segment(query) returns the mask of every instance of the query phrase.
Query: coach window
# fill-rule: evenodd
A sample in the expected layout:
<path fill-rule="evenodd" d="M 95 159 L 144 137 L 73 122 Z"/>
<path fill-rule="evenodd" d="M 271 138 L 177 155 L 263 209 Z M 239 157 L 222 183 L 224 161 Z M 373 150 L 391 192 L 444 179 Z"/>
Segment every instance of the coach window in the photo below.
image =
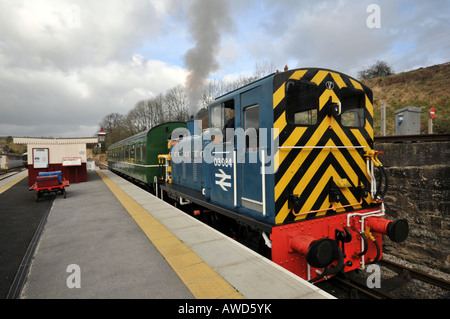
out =
<path fill-rule="evenodd" d="M 365 101 L 365 97 L 363 92 L 343 89 L 341 99 L 342 106 L 341 107 L 341 124 L 345 127 L 364 127 L 365 121 L 364 117 Z"/>
<path fill-rule="evenodd" d="M 286 92 L 287 110 L 286 108 L 287 121 L 292 124 L 301 125 L 314 125 L 317 123 L 318 105 L 319 98 L 318 95 L 318 86 L 315 84 L 310 82 L 294 80 L 291 80 L 286 83 Z"/>
<path fill-rule="evenodd" d="M 145 142 L 141 145 L 143 145 L 142 150 L 142 159 L 145 164 L 146 160 L 146 144 Z"/>
<path fill-rule="evenodd" d="M 132 146 L 131 144 L 130 153 L 130 162 L 134 162 L 135 160 L 135 144 L 133 144 Z"/>
<path fill-rule="evenodd" d="M 135 161 L 140 163 L 141 161 L 141 145 L 139 142 L 137 145 L 136 143 L 135 156 Z"/>

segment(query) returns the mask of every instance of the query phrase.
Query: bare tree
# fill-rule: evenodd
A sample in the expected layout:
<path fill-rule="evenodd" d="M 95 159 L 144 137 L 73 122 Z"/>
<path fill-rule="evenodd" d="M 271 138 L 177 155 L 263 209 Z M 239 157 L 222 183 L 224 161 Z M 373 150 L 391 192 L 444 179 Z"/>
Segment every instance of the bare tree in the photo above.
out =
<path fill-rule="evenodd" d="M 202 89 L 202 97 L 198 105 L 190 105 L 191 101 L 187 88 L 183 85 L 179 85 L 169 90 L 164 94 L 160 94 L 153 98 L 138 101 L 126 116 L 116 113 L 109 114 L 100 122 L 108 136 L 107 144 L 109 145 L 120 140 L 151 128 L 162 123 L 169 121 L 186 121 L 192 116 L 199 118 L 206 119 L 208 112 L 207 107 L 218 97 L 248 84 L 274 72 L 275 68 L 271 62 L 264 62 L 255 64 L 253 72 L 250 76 L 241 75 L 236 80 L 229 82 L 216 79 L 210 79 L 205 82 Z M 188 114 L 194 110 L 199 113 L 196 114 Z"/>
<path fill-rule="evenodd" d="M 107 146 L 119 141 L 133 134 L 129 131 L 129 127 L 126 124 L 125 116 L 118 113 L 111 113 L 104 117 L 100 124 L 103 128 L 107 135 L 107 139 L 106 142 Z"/>
<path fill-rule="evenodd" d="M 150 128 L 151 128 L 152 124 L 152 114 L 151 110 L 149 106 L 149 100 L 140 100 L 134 107 L 134 108 L 129 111 L 126 117 L 127 123 L 134 135 Z"/>
<path fill-rule="evenodd" d="M 170 121 L 186 121 L 189 117 L 188 113 L 189 109 L 189 98 L 185 87 L 181 85 L 178 85 L 167 92 L 165 96 L 165 103 L 167 110 L 169 114 L 168 119 Z"/>
<path fill-rule="evenodd" d="M 270 74 L 275 73 L 276 69 L 273 63 L 268 61 L 264 61 L 266 62 L 259 62 L 255 63 L 253 74 L 252 79 L 253 77 L 253 81 L 260 79 Z"/>

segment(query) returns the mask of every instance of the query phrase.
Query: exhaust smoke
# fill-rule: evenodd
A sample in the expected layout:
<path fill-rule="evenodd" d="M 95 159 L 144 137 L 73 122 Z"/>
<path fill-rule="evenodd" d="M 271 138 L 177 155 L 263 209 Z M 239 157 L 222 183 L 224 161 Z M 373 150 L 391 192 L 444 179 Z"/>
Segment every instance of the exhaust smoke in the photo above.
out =
<path fill-rule="evenodd" d="M 195 46 L 188 51 L 184 56 L 184 60 L 189 72 L 186 82 L 186 86 L 189 96 L 190 109 L 188 114 L 195 115 L 200 108 L 204 84 L 208 76 L 213 72 L 217 70 L 219 66 L 217 58 L 222 33 L 231 27 L 231 19 L 229 16 L 229 5 L 227 0 L 218 0 L 214 1 L 206 0 L 194 0 L 188 9 L 188 21 L 190 34 L 195 42 Z"/>

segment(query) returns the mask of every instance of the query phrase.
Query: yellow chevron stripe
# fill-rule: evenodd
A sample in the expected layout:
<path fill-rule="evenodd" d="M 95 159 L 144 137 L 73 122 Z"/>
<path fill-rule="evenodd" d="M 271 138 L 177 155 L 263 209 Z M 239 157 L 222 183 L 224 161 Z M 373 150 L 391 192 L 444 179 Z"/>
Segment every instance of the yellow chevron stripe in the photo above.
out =
<path fill-rule="evenodd" d="M 368 146 L 368 144 L 364 137 L 362 135 L 359 129 L 351 129 L 351 131 L 358 141 L 361 146 Z"/>
<path fill-rule="evenodd" d="M 348 87 L 347 86 L 340 75 L 336 73 L 332 72 L 329 73 L 332 75 L 332 76 L 335 82 L 338 86 L 340 89 L 344 87 Z"/>
<path fill-rule="evenodd" d="M 358 176 L 348 162 L 339 149 L 332 149 L 332 153 L 343 169 L 350 180 L 354 185 L 358 185 Z M 348 149 L 350 153 L 357 153 L 357 149 Z M 335 145 L 334 143 L 331 144 Z"/>
<path fill-rule="evenodd" d="M 296 145 L 298 141 L 302 136 L 306 130 L 308 128 L 304 127 L 298 127 L 294 129 L 294 131 L 285 142 L 282 146 L 291 146 Z M 292 149 L 289 148 L 285 149 L 279 149 L 275 155 L 274 160 L 275 173 L 277 171 L 278 171 L 279 166 L 284 160 L 287 157 L 291 150 Z M 278 136 L 277 132 L 274 132 L 274 136 L 276 133 Z"/>
<path fill-rule="evenodd" d="M 359 90 L 363 90 L 362 86 L 361 85 L 361 84 L 350 78 L 349 77 L 350 81 L 354 87 L 354 88 Z"/>
<path fill-rule="evenodd" d="M 299 212 L 307 212 L 312 210 L 313 206 L 316 202 L 318 197 L 326 187 L 331 177 L 335 180 L 337 180 L 341 178 L 332 165 L 330 165 L 322 176 L 317 184 L 311 194 L 317 196 L 309 196 L 307 200 Z M 344 196 L 350 204 L 354 204 L 360 201 L 356 199 L 348 188 L 341 188 L 340 190 Z M 329 202 L 328 198 L 322 204 L 319 209 L 324 209 L 330 207 L 331 203 Z M 342 154 L 338 151 L 336 152 L 332 151 L 333 155 L 343 158 Z M 323 212 L 316 213 L 317 217 L 325 215 L 327 211 Z M 305 219 L 306 215 L 300 215 L 295 220 Z M 346 210 L 342 208 L 337 210 L 338 213 Z M 340 202 L 335 205 L 338 206 L 343 206 Z M 358 209 L 362 206 L 358 205 L 354 207 Z M 326 157 L 329 154 L 325 154 Z M 356 178 L 356 184 L 357 182 L 357 176 Z M 348 171 L 345 172 L 348 174 Z M 297 192 L 294 193 L 297 194 Z"/>
<path fill-rule="evenodd" d="M 287 147 L 291 146 L 295 146 L 305 132 L 307 128 L 305 127 L 296 127 L 292 133 L 288 138 L 283 144 L 282 146 L 287 146 Z M 279 163 L 282 163 L 284 160 L 288 155 L 292 149 L 290 148 L 286 148 L 288 149 L 281 149 L 281 153 L 279 149 L 278 151 L 279 155 Z"/>
<path fill-rule="evenodd" d="M 338 123 L 335 123 L 334 127 L 333 127 L 335 132 L 344 145 L 349 146 L 353 145 Z M 363 160 L 356 151 L 349 151 L 356 164 L 360 167 L 362 171 L 365 171 L 366 163 L 365 165 L 364 158 Z"/>
<path fill-rule="evenodd" d="M 288 201 L 287 199 L 283 206 L 278 213 L 275 218 L 275 223 L 276 225 L 283 224 L 288 215 L 289 215 L 290 211 L 288 207 Z"/>
<path fill-rule="evenodd" d="M 277 200 L 283 191 L 287 186 L 289 182 L 302 164 L 308 155 L 311 149 L 302 149 L 297 156 L 275 186 L 275 201 Z M 305 145 L 306 146 L 315 146 L 322 136 L 324 132 L 328 129 L 328 121 L 325 119 L 320 125 Z M 279 163 L 281 164 L 291 149 L 279 149 L 280 158 Z M 287 144 L 287 141 L 283 146 L 293 146 L 296 144 Z M 294 130 L 294 133 L 299 131 Z M 290 139 L 294 134 L 291 134 Z M 303 129 L 299 127 L 298 129 Z"/>
<path fill-rule="evenodd" d="M 337 96 L 334 92 L 333 90 L 325 90 L 323 94 L 320 96 L 319 101 L 319 110 L 321 110 L 325 105 L 328 101 L 330 96 L 332 97 L 332 102 L 338 102 L 339 100 Z M 329 123 L 329 118 L 328 121 Z"/>
<path fill-rule="evenodd" d="M 286 112 L 283 112 L 276 122 L 274 124 L 274 129 L 276 129 L 274 132 L 274 140 L 276 140 L 280 132 L 283 131 L 287 124 L 286 119 Z"/>
<path fill-rule="evenodd" d="M 322 149 L 322 150 L 318 155 L 302 177 L 299 182 L 296 186 L 294 190 L 294 194 L 298 194 L 301 195 L 304 189 L 310 181 L 314 176 L 318 168 L 328 155 L 330 151 L 330 149 Z M 325 146 L 333 146 L 334 144 L 330 139 L 326 144 Z"/>
<path fill-rule="evenodd" d="M 372 117 L 373 119 L 373 105 L 370 101 L 370 99 L 366 96 L 368 95 L 365 95 L 366 107 L 366 109 Z"/>
<path fill-rule="evenodd" d="M 331 177 L 335 180 L 340 178 L 334 167 L 330 166 L 323 175 L 319 182 L 317 184 L 312 193 L 319 195 L 327 185 Z M 356 199 L 348 188 L 341 188 L 340 190 L 344 196 L 350 204 L 354 204 L 360 201 Z M 308 203 L 309 199 L 302 208 L 301 211 L 307 212 L 312 210 L 312 208 L 315 202 Z M 319 209 L 322 210 L 330 207 L 331 203 L 329 202 L 329 198 L 327 195 L 327 199 L 324 201 Z M 316 213 L 316 217 L 324 216 L 326 214 L 326 210 L 322 212 Z M 344 207 L 336 210 L 337 213 L 346 211 Z M 340 203 L 336 203 L 336 206 L 341 206 L 344 204 Z M 358 205 L 354 207 L 360 210 L 361 206 Z"/>
<path fill-rule="evenodd" d="M 291 75 L 290 79 L 299 80 L 305 75 L 308 70 L 300 70 L 295 72 Z"/>
<path fill-rule="evenodd" d="M 317 196 L 309 196 L 308 199 L 303 206 L 300 211 L 301 212 L 307 212 L 312 210 L 312 208 L 321 192 L 327 185 L 332 176 L 335 180 L 339 178 L 338 174 L 332 166 L 330 166 L 322 176 L 321 178 L 312 192 L 312 194 L 317 194 Z M 330 207 L 330 205 L 329 201 L 325 200 L 322 204 L 320 209 L 324 209 Z M 300 216 L 299 216 L 295 219 L 298 220 Z M 327 198 L 328 200 L 328 195 Z M 326 213 L 325 211 L 324 214 Z M 307 215 L 302 215 L 305 216 Z"/>
<path fill-rule="evenodd" d="M 317 83 L 315 84 L 319 85 L 329 73 L 328 71 L 318 71 L 317 73 L 311 81 L 312 82 Z"/>
<path fill-rule="evenodd" d="M 280 87 L 273 95 L 273 108 L 275 109 L 279 104 L 285 96 L 285 83 L 283 83 Z"/>
<path fill-rule="evenodd" d="M 366 130 L 372 140 L 373 140 L 374 136 L 373 128 L 370 124 L 368 120 L 366 120 L 365 130 Z"/>

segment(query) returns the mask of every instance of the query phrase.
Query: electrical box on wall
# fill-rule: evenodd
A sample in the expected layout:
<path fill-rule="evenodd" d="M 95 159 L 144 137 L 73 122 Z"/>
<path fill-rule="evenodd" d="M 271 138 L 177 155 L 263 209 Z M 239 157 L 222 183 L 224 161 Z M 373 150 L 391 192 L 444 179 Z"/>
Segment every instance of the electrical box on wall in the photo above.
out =
<path fill-rule="evenodd" d="M 420 135 L 420 115 L 423 108 L 409 106 L 395 111 L 395 135 Z"/>

